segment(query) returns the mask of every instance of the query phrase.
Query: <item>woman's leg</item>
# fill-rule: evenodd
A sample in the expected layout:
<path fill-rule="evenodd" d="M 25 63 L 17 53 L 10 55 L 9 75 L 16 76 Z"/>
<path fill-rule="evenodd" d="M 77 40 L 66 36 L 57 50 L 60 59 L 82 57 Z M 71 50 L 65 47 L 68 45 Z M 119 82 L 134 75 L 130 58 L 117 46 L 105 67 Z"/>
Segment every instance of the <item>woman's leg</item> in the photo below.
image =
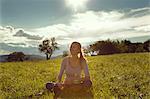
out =
<path fill-rule="evenodd" d="M 50 83 L 46 83 L 46 89 L 51 92 L 54 92 L 54 99 L 56 99 L 60 96 L 61 92 L 61 90 L 57 84 L 58 83 L 54 83 L 48 82 Z"/>
<path fill-rule="evenodd" d="M 92 91 L 92 82 L 89 80 L 85 80 L 87 81 L 83 81 L 82 85 L 83 87 L 82 91 L 82 95 L 84 98 L 82 99 L 94 99 L 94 97 Z"/>

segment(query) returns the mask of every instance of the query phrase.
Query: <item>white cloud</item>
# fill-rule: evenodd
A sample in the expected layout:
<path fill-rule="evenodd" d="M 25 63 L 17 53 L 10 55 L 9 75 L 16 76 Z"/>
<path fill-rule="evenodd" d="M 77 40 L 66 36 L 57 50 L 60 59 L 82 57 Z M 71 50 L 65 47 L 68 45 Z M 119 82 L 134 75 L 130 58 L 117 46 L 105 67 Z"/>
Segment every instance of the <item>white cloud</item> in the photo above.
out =
<path fill-rule="evenodd" d="M 38 36 L 29 35 L 33 33 L 25 31 L 23 29 L 19 28 L 15 28 L 11 26 L 7 26 L 5 27 L 0 26 L 0 37 L 1 35 L 0 43 L 4 43 L 8 44 L 8 45 L 13 47 L 17 46 L 22 47 L 32 47 L 37 46 L 37 45 L 40 40 L 37 40 L 35 39 L 40 37 Z M 15 34 L 19 32 L 17 31 L 19 31 L 22 30 L 23 32 L 23 33 L 18 36 L 13 36 L 15 35 L 17 35 Z M 22 34 L 25 34 L 25 36 L 23 35 Z M 32 44 L 31 42 L 32 40 Z M 35 43 L 36 41 L 36 45 Z M 30 34 L 27 34 L 28 33 Z"/>
<path fill-rule="evenodd" d="M 142 16 L 136 17 L 127 17 L 126 15 L 141 11 L 144 11 L 150 8 L 143 8 L 139 9 L 135 9 L 130 11 L 131 12 L 115 11 L 106 12 L 102 11 L 87 11 L 83 13 L 77 13 L 72 16 L 72 19 L 71 19 L 69 24 L 58 24 L 40 28 L 36 29 L 33 30 L 40 33 L 44 33 L 40 35 L 42 35 L 46 37 L 51 37 L 53 36 L 59 39 L 61 37 L 60 43 L 64 44 L 71 41 L 76 40 L 84 42 L 88 42 L 88 41 L 104 39 L 109 38 L 113 39 L 130 37 L 134 37 L 141 36 L 150 35 L 150 33 L 147 31 L 150 31 L 149 25 L 150 25 L 149 21 L 150 17 L 150 14 L 146 14 Z M 137 14 L 144 13 L 142 12 L 141 12 Z M 64 39 L 61 38 L 63 38 L 64 36 Z"/>
<path fill-rule="evenodd" d="M 150 7 L 147 7 L 143 8 L 131 9 L 130 13 L 132 13 L 142 11 L 148 10 L 149 13 L 150 11 Z"/>
<path fill-rule="evenodd" d="M 144 11 L 148 12 L 147 11 L 147 9 L 150 9 L 150 8 L 142 8 L 140 9 L 135 9 L 128 12 L 118 11 L 112 11 L 108 12 L 100 11 L 88 11 L 80 13 L 75 13 L 70 20 L 68 24 L 56 24 L 44 27 L 33 29 L 29 30 L 31 31 L 25 31 L 24 29 L 24 33 L 26 33 L 31 36 L 34 35 L 46 38 L 56 37 L 57 42 L 61 45 L 66 45 L 70 44 L 70 42 L 74 41 L 78 41 L 84 44 L 88 42 L 93 42 L 99 40 L 104 40 L 109 38 L 112 39 L 118 39 L 123 38 L 123 39 L 127 38 L 145 36 L 149 36 L 150 34 L 150 25 L 149 18 L 150 20 L 150 15 L 149 13 L 145 14 L 141 14 L 141 13 L 145 13 Z M 40 40 L 37 40 L 29 39 L 26 37 L 16 37 L 12 36 L 19 30 L 22 30 L 19 28 L 14 28 L 10 26 L 4 27 L 0 26 L 0 37 L 1 35 L 0 43 L 8 43 L 12 46 L 16 46 L 15 44 L 22 43 L 24 44 L 17 45 L 23 47 L 37 46 L 40 42 Z M 128 16 L 134 14 L 132 13 L 136 14 L 136 17 L 132 16 L 133 17 Z M 135 13 L 138 12 L 137 14 Z M 13 43 L 14 43 L 14 44 L 10 44 Z"/>
<path fill-rule="evenodd" d="M 145 25 L 143 26 L 138 26 L 134 28 L 137 32 L 138 31 L 150 32 L 150 25 Z"/>
<path fill-rule="evenodd" d="M 118 24 L 119 20 L 123 15 L 124 14 L 115 11 L 107 12 L 100 12 L 88 11 L 85 13 L 80 13 L 76 15 L 74 15 L 74 19 L 72 21 L 71 26 L 74 27 L 80 27 L 76 29 L 80 29 L 76 32 L 81 31 L 82 33 L 86 33 L 86 34 L 88 33 L 92 35 L 93 35 L 93 32 L 100 32 L 102 33 L 110 31 L 115 31 L 113 30 L 119 27 L 117 27 L 113 28 L 114 25 Z"/>
<path fill-rule="evenodd" d="M 32 35 L 25 32 L 23 31 L 25 30 L 19 30 L 16 32 L 17 33 L 12 36 L 21 37 L 26 37 L 27 39 L 36 40 L 41 40 L 43 38 L 37 35 Z"/>

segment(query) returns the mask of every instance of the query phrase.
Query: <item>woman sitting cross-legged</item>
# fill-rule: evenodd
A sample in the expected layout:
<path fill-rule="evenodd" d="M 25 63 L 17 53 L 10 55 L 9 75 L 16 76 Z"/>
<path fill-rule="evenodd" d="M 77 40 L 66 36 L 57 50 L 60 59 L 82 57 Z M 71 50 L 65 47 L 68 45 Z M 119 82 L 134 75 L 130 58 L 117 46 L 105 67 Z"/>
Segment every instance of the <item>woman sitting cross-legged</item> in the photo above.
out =
<path fill-rule="evenodd" d="M 86 59 L 83 56 L 81 49 L 81 44 L 78 42 L 73 42 L 70 47 L 70 54 L 72 55 L 65 57 L 62 61 L 60 71 L 58 77 L 58 82 L 56 83 L 57 87 L 54 87 L 55 98 L 58 97 L 75 97 L 77 98 L 74 99 L 79 99 L 76 97 L 78 97 L 81 98 L 85 97 L 85 99 L 92 99 L 93 96 L 90 89 L 91 89 L 92 83 L 90 79 L 90 76 Z M 62 81 L 61 83 L 63 73 L 65 73 L 65 79 L 62 84 Z M 82 76 L 82 70 L 84 74 L 84 79 Z"/>

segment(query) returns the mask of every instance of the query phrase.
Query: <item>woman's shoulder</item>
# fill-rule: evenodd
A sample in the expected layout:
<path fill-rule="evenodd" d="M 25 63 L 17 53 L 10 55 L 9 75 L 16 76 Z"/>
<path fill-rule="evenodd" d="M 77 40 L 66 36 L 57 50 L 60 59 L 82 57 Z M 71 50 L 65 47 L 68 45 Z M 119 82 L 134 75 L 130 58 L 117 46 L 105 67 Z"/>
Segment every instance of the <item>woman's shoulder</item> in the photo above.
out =
<path fill-rule="evenodd" d="M 69 61 L 67 60 L 71 57 L 67 56 L 65 57 L 64 57 L 62 61 L 64 62 Z"/>
<path fill-rule="evenodd" d="M 86 63 L 88 61 L 84 58 L 82 58 L 82 63 Z"/>

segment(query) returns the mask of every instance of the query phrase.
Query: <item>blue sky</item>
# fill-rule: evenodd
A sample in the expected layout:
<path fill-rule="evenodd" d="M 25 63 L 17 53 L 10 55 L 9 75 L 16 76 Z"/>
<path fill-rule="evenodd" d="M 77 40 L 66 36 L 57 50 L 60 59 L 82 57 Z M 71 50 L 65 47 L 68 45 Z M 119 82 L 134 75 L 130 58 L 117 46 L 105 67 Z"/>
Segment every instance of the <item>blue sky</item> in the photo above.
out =
<path fill-rule="evenodd" d="M 129 38 L 130 40 L 137 41 L 143 41 L 148 39 L 150 34 L 150 23 L 148 19 L 150 19 L 150 0 L 0 0 L 0 35 L 2 39 L 0 41 L 0 54 L 9 53 L 16 50 L 19 51 L 23 51 L 28 54 L 33 54 L 31 53 L 39 54 L 38 49 L 37 51 L 37 46 L 42 40 L 46 38 L 55 37 L 59 44 L 61 50 L 55 53 L 60 53 L 64 50 L 66 50 L 69 44 L 73 41 L 78 41 L 82 43 L 80 44 L 86 45 L 98 40 L 104 40 L 109 38 L 112 39 L 125 39 Z"/>

